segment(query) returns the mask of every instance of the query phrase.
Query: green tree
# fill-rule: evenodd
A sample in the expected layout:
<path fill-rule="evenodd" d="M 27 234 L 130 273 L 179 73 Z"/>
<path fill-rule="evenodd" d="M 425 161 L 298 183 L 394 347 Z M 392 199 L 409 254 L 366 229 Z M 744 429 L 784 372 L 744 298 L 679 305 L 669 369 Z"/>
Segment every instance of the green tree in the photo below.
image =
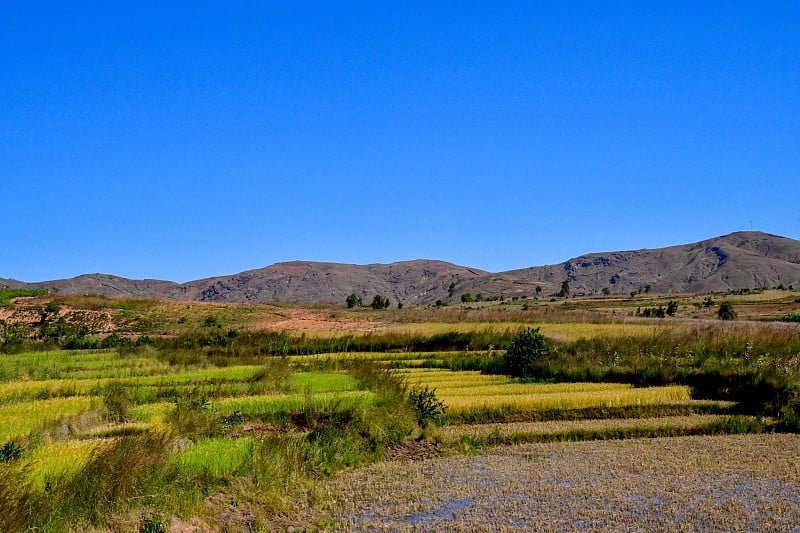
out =
<path fill-rule="evenodd" d="M 430 389 L 427 385 L 423 388 L 414 388 L 409 392 L 408 399 L 414 411 L 417 422 L 423 428 L 427 427 L 431 422 L 436 423 L 446 414 L 447 408 L 446 404 L 436 396 L 435 389 Z"/>
<path fill-rule="evenodd" d="M 473 298 L 471 294 L 469 293 L 465 293 L 461 295 L 461 302 L 465 303 L 469 303 L 473 301 Z"/>
<path fill-rule="evenodd" d="M 347 308 L 352 308 L 357 307 L 362 305 L 362 298 L 354 292 L 346 298 L 346 302 Z"/>
<path fill-rule="evenodd" d="M 569 280 L 567 279 L 562 282 L 560 291 L 557 294 L 557 296 L 565 298 L 568 298 L 570 293 L 570 289 Z"/>
<path fill-rule="evenodd" d="M 504 361 L 509 374 L 515 377 L 524 376 L 527 372 L 532 364 L 547 354 L 548 350 L 546 337 L 540 333 L 539 328 L 528 328 L 518 334 L 512 339 L 511 343 L 504 356 Z"/>
<path fill-rule="evenodd" d="M 733 308 L 731 302 L 727 301 L 723 301 L 720 305 L 717 313 L 719 318 L 723 320 L 733 320 L 736 318 L 737 314 Z"/>
<path fill-rule="evenodd" d="M 386 298 L 381 295 L 375 295 L 371 304 L 370 305 L 372 308 L 377 310 L 382 309 L 388 308 L 390 304 L 390 299 Z"/>
<path fill-rule="evenodd" d="M 669 316 L 674 316 L 678 309 L 678 304 L 675 300 L 671 300 L 667 302 L 666 314 Z"/>

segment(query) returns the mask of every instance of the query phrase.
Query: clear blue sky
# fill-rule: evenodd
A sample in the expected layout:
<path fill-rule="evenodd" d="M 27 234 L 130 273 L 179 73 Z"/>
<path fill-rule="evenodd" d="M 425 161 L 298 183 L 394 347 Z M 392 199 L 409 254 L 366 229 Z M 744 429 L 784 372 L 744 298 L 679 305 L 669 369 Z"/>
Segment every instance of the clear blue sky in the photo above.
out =
<path fill-rule="evenodd" d="M 294 259 L 362 263 L 434 258 L 494 271 L 559 262 L 582 253 L 680 244 L 751 228 L 799 239 L 800 231 L 800 2 L 786 2 L 464 3 L 326 3 L 297 6 L 295 2 L 6 2 L 0 18 L 0 237 L 0 276 L 35 282 L 95 272 L 179 281 L 231 273 Z"/>

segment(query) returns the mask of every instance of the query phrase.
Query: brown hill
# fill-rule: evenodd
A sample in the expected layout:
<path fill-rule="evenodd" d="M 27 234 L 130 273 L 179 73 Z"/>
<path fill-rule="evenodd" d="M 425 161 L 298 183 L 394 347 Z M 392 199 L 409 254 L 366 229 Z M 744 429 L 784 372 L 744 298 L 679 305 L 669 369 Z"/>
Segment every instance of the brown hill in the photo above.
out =
<path fill-rule="evenodd" d="M 800 241 L 758 232 L 739 232 L 690 244 L 662 248 L 589 254 L 568 260 L 562 264 L 528 268 L 504 273 L 534 283 L 559 284 L 568 278 L 572 292 L 579 293 L 600 293 L 605 287 L 615 293 L 627 293 L 650 285 L 653 292 L 701 292 L 779 286 L 800 286 Z"/>
<path fill-rule="evenodd" d="M 360 295 L 365 303 L 369 303 L 374 295 L 379 294 L 387 297 L 394 303 L 401 302 L 412 305 L 426 304 L 447 297 L 450 285 L 466 279 L 471 279 L 486 275 L 485 271 L 463 267 L 446 262 L 427 260 L 417 260 L 386 264 L 356 265 L 299 261 L 276 264 L 265 268 L 243 272 L 238 274 L 185 283 L 172 297 L 179 299 L 226 302 L 328 302 L 343 303 L 352 292 Z"/>
<path fill-rule="evenodd" d="M 91 293 L 113 296 L 152 297 L 161 299 L 229 302 L 296 302 L 303 303 L 330 302 L 342 304 L 348 295 L 355 292 L 368 304 L 376 293 L 388 297 L 392 302 L 413 305 L 458 301 L 462 294 L 511 297 L 535 295 L 536 286 L 541 287 L 542 297 L 556 292 L 564 280 L 569 280 L 572 294 L 593 294 L 608 289 L 612 292 L 625 294 L 643 289 L 649 284 L 653 292 L 699 292 L 779 286 L 800 287 L 800 241 L 758 232 L 739 232 L 695 243 L 664 248 L 587 254 L 558 264 L 494 273 L 433 260 L 419 260 L 385 264 L 357 265 L 300 261 L 280 263 L 263 268 L 181 284 L 157 280 L 133 280 L 105 274 L 91 274 L 65 280 L 31 283 L 0 279 L 0 287 L 17 288 L 43 288 L 63 294 Z"/>

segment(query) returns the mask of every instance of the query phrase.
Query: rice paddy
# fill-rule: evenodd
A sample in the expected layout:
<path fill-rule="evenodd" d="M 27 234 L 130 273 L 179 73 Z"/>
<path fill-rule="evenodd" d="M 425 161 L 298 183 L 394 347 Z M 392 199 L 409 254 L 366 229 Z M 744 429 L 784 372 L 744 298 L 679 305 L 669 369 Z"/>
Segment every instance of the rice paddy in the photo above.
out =
<path fill-rule="evenodd" d="M 507 437 L 516 436 L 520 440 L 530 437 L 561 434 L 577 430 L 600 432 L 613 429 L 648 428 L 666 428 L 689 429 L 699 427 L 726 419 L 726 415 L 689 415 L 646 418 L 611 419 L 569 420 L 557 420 L 537 422 L 512 422 L 446 426 L 439 429 L 436 436 L 444 443 L 457 444 L 465 438 L 476 440 L 488 437 Z"/>
<path fill-rule="evenodd" d="M 498 351 L 491 343 L 478 350 L 409 351 L 404 348 L 373 352 L 278 356 L 217 345 L 207 351 L 201 342 L 195 351 L 149 346 L 142 349 L 25 353 L 0 357 L 0 443 L 18 455 L 19 478 L 41 494 L 89 473 L 112 480 L 116 461 L 134 477 L 149 468 L 159 472 L 156 484 L 172 479 L 181 497 L 166 493 L 158 502 L 172 514 L 203 515 L 207 493 L 220 492 L 245 505 L 264 505 L 288 515 L 291 497 L 325 502 L 328 490 L 334 499 L 324 524 L 344 530 L 514 530 L 547 529 L 587 531 L 607 529 L 650 530 L 719 528 L 780 530 L 800 517 L 797 500 L 800 476 L 796 466 L 753 465 L 721 472 L 704 446 L 719 446 L 736 463 L 729 441 L 676 438 L 639 440 L 635 437 L 759 432 L 773 422 L 769 417 L 730 415 L 737 403 L 694 399 L 692 388 L 682 384 L 647 386 L 645 381 L 597 379 L 598 373 L 567 382 L 513 378 L 497 373 Z M 541 323 L 542 334 L 562 342 L 579 338 L 621 347 L 662 331 L 651 323 L 556 323 Z M 380 459 L 386 447 L 421 442 L 446 452 L 464 452 L 511 443 L 538 443 L 537 447 L 497 448 L 471 455 L 396 465 L 390 462 L 334 478 L 319 492 L 313 488 L 325 477 Z M 515 331 L 530 325 L 520 322 L 398 324 L 384 330 L 399 335 L 436 335 L 454 332 Z M 784 461 L 796 440 L 766 435 L 736 442 L 754 449 L 744 455 L 754 463 L 760 446 L 770 461 Z M 408 391 L 428 391 L 443 411 L 424 419 Z M 671 453 L 697 468 L 687 473 L 674 465 L 664 466 Z M 564 440 L 631 439 L 623 442 L 556 444 Z M 670 484 L 671 493 L 662 497 L 648 475 Z M 584 343 L 574 359 L 584 358 L 594 344 Z M 609 368 L 604 360 L 592 363 L 596 372 Z M 263 489 L 280 503 L 262 501 Z M 132 530 L 141 530 L 145 521 L 141 514 Z M 373 350 L 371 336 L 360 347 Z M 676 356 L 672 364 L 691 362 Z M 231 529 L 251 527 L 243 521 Z"/>
<path fill-rule="evenodd" d="M 578 409 L 590 407 L 604 407 L 664 404 L 687 402 L 691 400 L 691 389 L 685 386 L 674 386 L 635 388 L 629 384 L 605 383 L 528 383 L 500 376 L 493 376 L 467 371 L 458 372 L 434 369 L 405 369 L 397 372 L 411 386 L 432 388 L 454 414 L 472 410 L 506 407 L 531 410 L 564 409 Z"/>
<path fill-rule="evenodd" d="M 4 442 L 13 438 L 17 438 L 24 435 L 48 422 L 97 408 L 100 404 L 98 398 L 92 397 L 72 397 L 43 400 L 37 400 L 20 404 L 0 406 L 0 442 Z"/>
<path fill-rule="evenodd" d="M 651 334 L 660 327 L 652 324 L 619 322 L 609 323 L 571 322 L 567 323 L 533 322 L 494 322 L 490 324 L 483 322 L 438 323 L 429 322 L 387 326 L 379 331 L 407 335 L 431 335 L 455 332 L 505 331 L 514 332 L 530 327 L 538 327 L 542 333 L 548 337 L 563 341 L 570 341 L 582 338 L 609 337 L 607 338 L 638 336 Z"/>
<path fill-rule="evenodd" d="M 169 461 L 189 475 L 194 476 L 202 475 L 217 478 L 232 477 L 248 464 L 256 449 L 255 440 L 249 437 L 232 439 L 228 438 L 204 438 L 188 448 L 175 452 L 170 456 Z"/>
<path fill-rule="evenodd" d="M 544 444 L 496 448 L 476 454 L 431 459 L 410 463 L 403 461 L 381 463 L 331 480 L 327 488 L 334 497 L 333 509 L 338 531 L 714 531 L 797 531 L 800 523 L 800 464 L 797 460 L 800 439 L 799 435 L 745 435 Z"/>
<path fill-rule="evenodd" d="M 597 406 L 602 407 L 637 405 L 649 405 L 689 401 L 691 397 L 689 388 L 685 386 L 669 386 L 665 387 L 656 387 L 582 391 L 578 392 L 558 392 L 522 394 L 518 393 L 504 394 L 499 391 L 487 396 L 472 396 L 464 394 L 465 389 L 458 389 L 459 395 L 448 395 L 445 391 L 439 394 L 452 411 L 459 412 L 476 408 L 510 406 L 527 409 L 577 409 Z"/>

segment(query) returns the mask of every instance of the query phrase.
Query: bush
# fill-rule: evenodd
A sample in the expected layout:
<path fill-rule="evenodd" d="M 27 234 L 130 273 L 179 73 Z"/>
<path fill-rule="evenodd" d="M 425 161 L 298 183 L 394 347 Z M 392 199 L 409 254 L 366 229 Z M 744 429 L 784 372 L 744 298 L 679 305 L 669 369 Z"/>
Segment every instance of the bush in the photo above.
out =
<path fill-rule="evenodd" d="M 382 309 L 388 308 L 390 304 L 390 299 L 386 298 L 381 295 L 375 295 L 371 304 L 370 305 L 372 308 L 377 310 Z"/>
<path fill-rule="evenodd" d="M 667 303 L 666 314 L 666 315 L 670 316 L 674 316 L 678 309 L 678 304 L 675 300 L 671 300 Z"/>
<path fill-rule="evenodd" d="M 122 336 L 115 332 L 108 336 L 103 339 L 100 344 L 100 347 L 104 349 L 113 348 L 125 347 L 133 345 L 131 339 Z"/>
<path fill-rule="evenodd" d="M 723 320 L 734 320 L 737 315 L 730 301 L 723 301 L 720 305 L 718 311 L 718 317 Z"/>
<path fill-rule="evenodd" d="M 426 386 L 423 388 L 415 388 L 409 392 L 408 398 L 414 411 L 418 425 L 424 428 L 431 422 L 436 423 L 446 414 L 447 408 L 444 402 L 437 397 L 434 389 L 430 389 Z"/>
<path fill-rule="evenodd" d="M 362 299 L 357 293 L 353 293 L 346 298 L 346 304 L 347 308 L 361 307 L 362 303 Z"/>
<path fill-rule="evenodd" d="M 542 358 L 548 351 L 546 338 L 539 332 L 539 328 L 529 328 L 514 337 L 504 357 L 507 371 L 514 377 L 524 376 L 527 372 L 533 363 Z"/>
<path fill-rule="evenodd" d="M 0 463 L 5 462 L 9 462 L 13 460 L 18 459 L 22 454 L 24 450 L 22 446 L 12 441 L 7 441 L 0 449 Z"/>
<path fill-rule="evenodd" d="M 780 319 L 781 321 L 792 322 L 800 322 L 800 313 L 796 312 L 789 312 Z"/>
<path fill-rule="evenodd" d="M 112 421 L 119 423 L 127 421 L 129 412 L 129 406 L 132 401 L 132 397 L 126 387 L 120 381 L 113 381 L 106 386 L 103 396 L 103 403 L 107 410 Z"/>

